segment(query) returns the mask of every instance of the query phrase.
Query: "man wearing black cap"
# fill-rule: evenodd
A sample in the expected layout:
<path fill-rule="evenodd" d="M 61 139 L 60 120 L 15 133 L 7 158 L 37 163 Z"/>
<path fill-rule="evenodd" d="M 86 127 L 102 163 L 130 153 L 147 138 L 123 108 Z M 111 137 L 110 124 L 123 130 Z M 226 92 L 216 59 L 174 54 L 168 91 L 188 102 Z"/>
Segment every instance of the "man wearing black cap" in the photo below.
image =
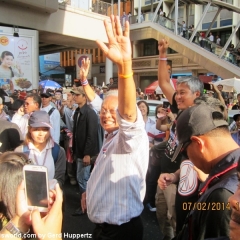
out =
<path fill-rule="evenodd" d="M 41 110 L 45 111 L 49 114 L 50 118 L 50 122 L 52 126 L 51 130 L 50 130 L 52 138 L 53 138 L 54 142 L 59 143 L 60 137 L 60 121 L 61 119 L 59 111 L 55 108 L 51 106 L 51 98 L 52 96 L 50 92 L 45 92 L 47 93 L 41 93 L 41 95 L 42 105 Z"/>
<path fill-rule="evenodd" d="M 187 211 L 190 210 L 190 213 L 186 219 L 185 224 L 181 232 L 177 237 L 178 240 L 193 239 L 203 240 L 203 239 L 229 235 L 230 207 L 227 199 L 236 191 L 238 180 L 236 170 L 237 163 L 239 158 L 240 150 L 238 146 L 232 138 L 228 129 L 228 124 L 224 119 L 223 113 L 203 103 L 184 110 L 178 119 L 177 126 L 177 134 L 179 142 L 178 148 L 176 152 L 186 152 L 189 158 L 197 168 L 209 175 L 205 182 L 200 185 L 199 198 L 197 202 L 193 204 L 184 203 L 182 207 Z"/>

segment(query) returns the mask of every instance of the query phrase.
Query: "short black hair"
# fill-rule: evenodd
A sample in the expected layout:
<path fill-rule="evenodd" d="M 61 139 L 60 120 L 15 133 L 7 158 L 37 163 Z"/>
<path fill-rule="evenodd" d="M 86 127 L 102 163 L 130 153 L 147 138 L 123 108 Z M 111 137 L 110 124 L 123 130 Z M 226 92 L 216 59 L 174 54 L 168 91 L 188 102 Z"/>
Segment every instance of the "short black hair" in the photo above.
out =
<path fill-rule="evenodd" d="M 30 93 L 31 94 L 27 94 L 26 98 L 30 98 L 29 97 L 34 99 L 32 100 L 36 103 L 38 103 L 38 107 L 40 108 L 42 103 L 41 98 L 38 94 Z"/>

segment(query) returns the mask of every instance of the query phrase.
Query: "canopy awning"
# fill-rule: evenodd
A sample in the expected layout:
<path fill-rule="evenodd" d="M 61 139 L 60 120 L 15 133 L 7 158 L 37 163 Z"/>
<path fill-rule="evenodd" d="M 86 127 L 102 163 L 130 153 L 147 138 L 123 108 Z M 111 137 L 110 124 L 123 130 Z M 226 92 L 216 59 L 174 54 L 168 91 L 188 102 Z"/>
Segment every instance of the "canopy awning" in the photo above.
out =
<path fill-rule="evenodd" d="M 149 85 L 149 86 L 145 88 L 145 94 L 153 94 L 155 90 L 156 92 L 156 94 L 163 94 L 162 90 L 161 89 L 158 84 L 158 80 L 156 81 L 155 81 Z M 174 89 L 176 89 L 176 87 L 177 79 L 171 79 L 170 81 L 172 86 L 173 86 Z"/>

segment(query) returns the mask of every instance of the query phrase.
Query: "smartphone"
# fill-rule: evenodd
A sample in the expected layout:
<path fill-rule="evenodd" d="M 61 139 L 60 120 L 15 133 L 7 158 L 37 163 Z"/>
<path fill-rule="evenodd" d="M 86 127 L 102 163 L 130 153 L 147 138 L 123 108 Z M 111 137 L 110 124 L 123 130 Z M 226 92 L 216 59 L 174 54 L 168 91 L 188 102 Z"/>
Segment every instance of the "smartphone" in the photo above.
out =
<path fill-rule="evenodd" d="M 170 103 L 166 101 L 163 102 L 163 107 L 164 109 L 168 109 L 170 107 Z"/>
<path fill-rule="evenodd" d="M 207 90 L 212 90 L 212 85 L 208 83 L 204 83 L 204 89 Z"/>
<path fill-rule="evenodd" d="M 63 94 L 63 96 L 62 94 L 63 100 L 67 100 L 67 94 Z"/>
<path fill-rule="evenodd" d="M 25 165 L 23 168 L 24 179 L 25 185 L 25 190 L 26 200 L 28 208 L 30 211 L 34 209 L 34 207 L 38 207 L 39 211 L 42 212 L 47 212 L 48 210 L 49 189 L 48 184 L 48 175 L 47 168 L 43 166 L 31 165 Z"/>

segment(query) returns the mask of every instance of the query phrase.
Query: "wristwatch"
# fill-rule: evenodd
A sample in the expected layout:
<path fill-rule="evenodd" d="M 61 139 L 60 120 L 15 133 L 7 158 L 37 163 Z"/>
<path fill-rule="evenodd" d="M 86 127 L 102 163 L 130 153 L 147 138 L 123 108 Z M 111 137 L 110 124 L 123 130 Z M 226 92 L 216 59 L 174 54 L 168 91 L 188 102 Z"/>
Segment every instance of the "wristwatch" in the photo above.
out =
<path fill-rule="evenodd" d="M 25 233 L 21 232 L 12 222 L 13 221 L 9 221 L 5 226 L 5 229 L 9 231 L 11 234 L 21 236 L 21 238 L 24 238 L 24 235 L 28 233 L 29 233 L 30 229 Z"/>

